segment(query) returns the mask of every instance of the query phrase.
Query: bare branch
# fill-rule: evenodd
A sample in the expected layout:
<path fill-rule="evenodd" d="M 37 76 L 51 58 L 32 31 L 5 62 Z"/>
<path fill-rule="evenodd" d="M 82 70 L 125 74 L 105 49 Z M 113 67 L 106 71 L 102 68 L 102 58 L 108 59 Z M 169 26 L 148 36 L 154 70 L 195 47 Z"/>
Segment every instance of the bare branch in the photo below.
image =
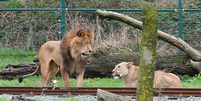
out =
<path fill-rule="evenodd" d="M 197 51 L 197 50 L 193 48 L 181 39 L 179 38 L 177 38 L 171 35 L 166 33 L 159 30 L 157 30 L 157 32 L 158 38 L 162 39 L 162 40 L 171 44 L 182 50 L 184 52 L 194 61 L 201 61 L 201 53 Z M 110 11 L 103 11 L 98 9 L 97 11 L 96 9 L 96 12 L 99 16 L 101 18 L 107 19 L 105 18 L 113 19 L 123 22 L 141 30 L 142 30 L 142 22 L 139 21 L 135 19 L 125 15 L 118 13 Z"/>

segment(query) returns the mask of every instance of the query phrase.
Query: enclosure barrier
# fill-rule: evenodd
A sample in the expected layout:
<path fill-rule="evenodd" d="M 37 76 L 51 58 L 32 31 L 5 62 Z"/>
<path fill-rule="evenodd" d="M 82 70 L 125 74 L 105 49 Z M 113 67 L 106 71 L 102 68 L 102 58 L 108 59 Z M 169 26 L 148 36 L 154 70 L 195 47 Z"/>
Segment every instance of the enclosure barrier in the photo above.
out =
<path fill-rule="evenodd" d="M 66 4 L 65 6 L 65 0 L 60 0 L 59 3 L 59 8 L 8 8 L 0 9 L 0 12 L 13 11 L 60 11 L 62 12 L 61 19 L 60 21 L 59 19 L 59 34 L 62 35 L 65 33 L 65 25 L 66 27 L 65 20 L 65 15 L 66 11 L 71 11 L 78 12 L 76 11 L 83 12 L 94 12 L 98 9 L 77 9 L 69 8 L 65 8 Z M 179 19 L 178 22 L 179 29 L 178 30 L 178 34 L 179 38 L 183 39 L 182 38 L 182 12 L 201 12 L 201 9 L 182 9 L 182 0 L 178 0 L 178 9 L 158 9 L 158 12 L 178 12 Z M 118 12 L 142 12 L 142 9 L 99 9 L 102 10 Z M 179 53 L 181 53 L 181 50 L 179 50 Z"/>

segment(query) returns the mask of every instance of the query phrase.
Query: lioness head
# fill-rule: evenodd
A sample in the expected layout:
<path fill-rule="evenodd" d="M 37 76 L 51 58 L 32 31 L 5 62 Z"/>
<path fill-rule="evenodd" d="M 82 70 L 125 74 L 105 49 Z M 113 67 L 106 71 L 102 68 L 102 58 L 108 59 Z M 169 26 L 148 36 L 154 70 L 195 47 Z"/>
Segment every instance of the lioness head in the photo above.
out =
<path fill-rule="evenodd" d="M 117 64 L 113 70 L 112 69 L 112 74 L 115 79 L 118 79 L 120 77 L 124 77 L 128 75 L 129 69 L 133 64 L 133 62 L 122 62 L 118 64 Z"/>

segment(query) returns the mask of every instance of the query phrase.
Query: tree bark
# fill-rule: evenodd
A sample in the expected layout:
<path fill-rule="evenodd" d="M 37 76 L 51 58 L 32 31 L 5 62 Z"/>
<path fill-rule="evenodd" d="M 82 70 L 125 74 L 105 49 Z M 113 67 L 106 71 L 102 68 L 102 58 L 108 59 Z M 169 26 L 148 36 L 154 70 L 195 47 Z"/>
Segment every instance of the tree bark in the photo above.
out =
<path fill-rule="evenodd" d="M 158 29 L 157 19 L 158 13 L 157 8 L 158 8 L 156 0 L 147 1 L 149 0 L 145 0 L 143 1 L 142 2 L 143 9 L 142 14 L 142 22 L 143 20 L 142 33 L 141 43 L 140 52 L 140 64 L 138 81 L 137 90 L 136 101 L 153 101 L 153 88 L 154 76 L 155 58 L 156 54 L 157 36 L 157 27 Z"/>
<path fill-rule="evenodd" d="M 35 63 L 31 63 L 29 64 L 24 64 L 14 65 L 10 65 L 10 64 L 6 66 L 3 70 L 0 71 L 0 79 L 12 79 L 20 77 L 21 75 L 25 75 L 33 72 L 37 68 L 37 64 Z"/>
<path fill-rule="evenodd" d="M 189 59 L 186 64 L 188 66 L 200 73 L 201 71 L 201 62 L 195 62 Z"/>
<path fill-rule="evenodd" d="M 158 38 L 162 39 L 162 40 L 171 44 L 182 50 L 184 52 L 194 61 L 201 61 L 201 53 L 196 50 L 189 45 L 181 39 L 179 38 L 177 38 L 171 35 L 166 33 L 159 30 L 157 30 L 157 32 Z M 97 10 L 96 12 L 99 16 L 99 18 L 106 18 L 113 19 L 123 22 L 141 30 L 142 30 L 142 22 L 139 21 L 135 19 L 119 13 L 109 11 L 105 11 Z"/>
<path fill-rule="evenodd" d="M 33 12 L 30 12 L 31 18 L 30 24 L 29 31 L 26 42 L 26 50 L 30 50 L 30 48 L 33 42 L 33 38 L 34 34 L 35 33 L 37 28 L 37 24 L 35 20 L 36 20 L 36 17 L 37 15 L 35 11 L 31 11 Z M 34 7 L 37 7 L 37 3 L 36 0 L 32 0 L 32 5 L 30 6 Z"/>

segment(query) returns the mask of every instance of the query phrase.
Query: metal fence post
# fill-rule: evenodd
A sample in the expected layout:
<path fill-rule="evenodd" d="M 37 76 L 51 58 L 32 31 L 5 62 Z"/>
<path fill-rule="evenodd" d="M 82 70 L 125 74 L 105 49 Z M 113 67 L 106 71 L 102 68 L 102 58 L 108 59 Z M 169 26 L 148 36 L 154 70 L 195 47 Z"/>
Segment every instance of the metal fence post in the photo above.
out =
<path fill-rule="evenodd" d="M 179 27 L 179 38 L 183 39 L 182 38 L 182 11 L 183 13 L 182 8 L 182 0 L 178 0 L 178 7 L 179 19 L 179 23 L 178 21 Z M 179 53 L 183 53 L 182 52 L 179 48 Z"/>
<path fill-rule="evenodd" d="M 61 20 L 60 19 L 58 20 L 59 26 L 59 40 L 61 40 L 62 35 L 60 34 L 62 34 L 61 30 L 62 24 L 61 25 Z M 63 1 L 59 0 L 59 11 L 61 11 L 61 6 L 62 2 Z"/>
<path fill-rule="evenodd" d="M 65 25 L 66 27 L 65 22 L 65 0 L 62 0 L 62 37 L 64 35 L 65 31 Z"/>

